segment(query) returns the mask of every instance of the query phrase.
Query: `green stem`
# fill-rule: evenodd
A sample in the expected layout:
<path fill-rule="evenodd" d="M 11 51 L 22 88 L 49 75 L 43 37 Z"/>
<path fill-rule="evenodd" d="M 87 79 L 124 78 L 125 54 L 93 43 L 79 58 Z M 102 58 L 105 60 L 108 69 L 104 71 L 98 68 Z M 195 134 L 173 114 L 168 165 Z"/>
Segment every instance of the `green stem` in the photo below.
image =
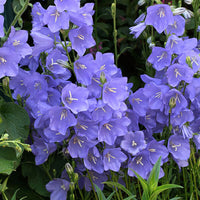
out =
<path fill-rule="evenodd" d="M 98 200 L 98 197 L 96 193 L 92 179 L 90 174 L 88 170 L 89 169 L 85 169 L 87 170 L 88 177 L 91 183 L 92 189 L 96 200 Z"/>
<path fill-rule="evenodd" d="M 5 200 L 9 200 L 8 199 L 4 192 L 2 192 L 3 197 Z"/>
<path fill-rule="evenodd" d="M 96 42 L 98 37 L 97 30 L 97 25 L 98 11 L 98 0 L 95 0 L 95 13 L 94 26 L 95 36 L 95 40 Z M 98 43 L 96 46 L 97 50 L 98 48 Z"/>
<path fill-rule="evenodd" d="M 42 166 L 43 168 L 50 180 L 54 180 L 53 179 L 49 172 L 46 168 L 44 164 L 42 164 Z"/>
<path fill-rule="evenodd" d="M 142 199 L 142 195 L 140 185 L 140 183 L 138 179 L 137 180 L 138 187 L 140 199 Z"/>
<path fill-rule="evenodd" d="M 14 24 L 16 24 L 18 20 L 22 15 L 25 11 L 29 5 L 29 0 L 27 0 L 24 5 L 24 6 L 18 13 L 15 17 L 10 26 L 8 30 L 5 35 L 7 36 L 5 37 L 8 37 L 11 31 L 11 27 L 14 26 L 16 25 Z"/>
<path fill-rule="evenodd" d="M 184 186 L 185 196 L 185 200 L 187 200 L 188 196 L 187 198 L 187 181 L 185 173 L 185 168 L 183 168 L 183 174 Z"/>
<path fill-rule="evenodd" d="M 80 188 L 77 182 L 77 187 L 82 200 L 84 200 L 83 193 L 82 195 L 82 190 L 80 190 Z"/>
<path fill-rule="evenodd" d="M 191 149 L 193 161 L 194 161 L 193 170 L 192 168 L 194 183 L 196 196 L 196 200 L 199 200 L 198 195 L 199 197 L 198 193 L 198 189 L 196 181 L 196 172 L 195 174 L 196 169 L 195 171 L 196 165 L 196 161 L 194 153 L 194 148 L 192 147 Z"/>
<path fill-rule="evenodd" d="M 114 172 L 111 171 L 112 179 L 113 182 L 116 182 L 116 178 Z M 119 194 L 116 186 L 114 186 L 116 194 L 118 200 L 120 200 L 120 196 Z M 124 198 L 122 197 L 121 197 L 122 200 Z M 122 195 L 121 194 L 121 196 L 122 196 Z"/>
<path fill-rule="evenodd" d="M 112 3 L 111 8 L 112 15 L 113 21 L 113 31 L 114 45 L 115 62 L 116 65 L 118 65 L 118 61 L 117 46 L 117 36 L 116 21 L 116 7 L 117 3 L 116 0 L 114 0 L 114 3 Z"/>

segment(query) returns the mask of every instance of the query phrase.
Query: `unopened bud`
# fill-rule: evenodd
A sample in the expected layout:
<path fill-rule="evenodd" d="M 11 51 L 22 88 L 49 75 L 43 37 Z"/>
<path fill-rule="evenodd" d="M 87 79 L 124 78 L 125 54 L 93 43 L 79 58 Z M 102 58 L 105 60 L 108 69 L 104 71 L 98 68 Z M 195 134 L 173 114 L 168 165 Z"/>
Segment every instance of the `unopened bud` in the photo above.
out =
<path fill-rule="evenodd" d="M 138 2 L 138 6 L 141 6 L 145 4 L 145 0 L 139 0 Z"/>
<path fill-rule="evenodd" d="M 5 77 L 2 81 L 3 83 L 3 87 L 7 88 L 8 86 L 9 88 L 9 77 Z"/>
<path fill-rule="evenodd" d="M 70 183 L 69 187 L 71 192 L 73 192 L 75 190 L 75 186 L 74 182 L 70 182 Z"/>
<path fill-rule="evenodd" d="M 186 62 L 190 68 L 192 68 L 192 64 L 190 56 L 187 56 L 186 58 Z"/>
<path fill-rule="evenodd" d="M 74 182 L 77 183 L 79 178 L 78 173 L 74 173 Z"/>
<path fill-rule="evenodd" d="M 177 98 L 174 97 L 170 98 L 169 104 L 170 108 L 174 108 L 176 105 L 176 99 Z"/>
<path fill-rule="evenodd" d="M 192 4 L 193 0 L 184 0 L 185 3 L 189 5 Z"/>
<path fill-rule="evenodd" d="M 105 77 L 105 73 L 103 72 L 101 72 L 100 77 L 100 82 L 103 84 L 105 84 L 107 81 Z"/>
<path fill-rule="evenodd" d="M 116 4 L 114 3 L 112 3 L 111 8 L 112 17 L 115 17 L 116 13 Z"/>
<path fill-rule="evenodd" d="M 32 151 L 31 146 L 29 144 L 25 144 L 23 145 L 25 150 L 29 152 Z"/>
<path fill-rule="evenodd" d="M 68 175 L 72 175 L 74 171 L 70 163 L 66 163 L 65 166 L 66 172 L 67 170 Z"/>
<path fill-rule="evenodd" d="M 7 140 L 9 136 L 6 132 L 5 134 L 1 136 L 1 140 Z M 0 119 L 1 119 L 1 118 L 0 117 Z"/>

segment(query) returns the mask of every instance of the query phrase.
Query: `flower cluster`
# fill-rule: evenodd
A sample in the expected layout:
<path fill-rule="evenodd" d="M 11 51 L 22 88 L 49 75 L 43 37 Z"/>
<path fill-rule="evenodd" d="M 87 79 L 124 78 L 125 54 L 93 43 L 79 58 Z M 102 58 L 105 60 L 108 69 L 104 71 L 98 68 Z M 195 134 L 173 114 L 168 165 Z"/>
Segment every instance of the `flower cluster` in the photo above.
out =
<path fill-rule="evenodd" d="M 77 165 L 81 161 L 82 167 L 76 169 L 79 173 L 81 179 L 86 190 L 91 190 L 91 184 L 88 177 L 84 171 L 87 169 L 92 179 L 99 187 L 103 189 L 103 181 L 107 180 L 107 176 L 103 173 L 109 170 L 119 172 L 122 162 L 127 161 L 127 156 L 125 152 L 126 147 L 120 146 L 123 136 L 127 135 L 130 121 L 126 115 L 127 106 L 124 101 L 128 98 L 130 90 L 130 86 L 127 82 L 127 78 L 122 76 L 121 70 L 117 68 L 114 62 L 114 55 L 111 53 L 104 53 L 98 52 L 94 55 L 90 53 L 86 54 L 86 49 L 96 45 L 92 36 L 93 26 L 92 14 L 94 14 L 93 7 L 93 3 L 88 3 L 81 7 L 78 0 L 59 1 L 55 0 L 55 5 L 50 6 L 45 10 L 40 3 L 35 3 L 32 10 L 33 26 L 31 33 L 34 45 L 33 47 L 28 46 L 27 42 L 27 33 L 23 31 L 14 31 L 14 27 L 4 46 L 12 45 L 12 48 L 17 48 L 18 56 L 12 57 L 12 63 L 8 62 L 7 53 L 2 59 L 2 65 L 6 67 L 5 73 L 1 76 L 12 76 L 10 82 L 10 88 L 14 91 L 12 96 L 16 100 L 20 98 L 26 102 L 25 106 L 34 125 L 32 151 L 35 156 L 36 165 L 43 164 L 54 151 L 62 149 L 65 156 L 70 157 L 77 161 Z M 69 188 L 69 180 L 65 175 L 48 183 L 46 187 L 51 193 L 51 199 L 66 199 L 67 191 Z M 11 49 L 1 49 L 4 53 L 9 52 L 9 56 Z M 14 66 L 18 67 L 18 63 L 20 63 L 20 68 L 14 68 Z M 27 65 L 29 70 L 25 69 Z M 11 69 L 13 69 L 13 75 Z"/>
<path fill-rule="evenodd" d="M 31 120 L 33 128 L 32 132 L 33 142 L 31 146 L 35 159 L 36 165 L 40 165 L 47 161 L 50 155 L 56 151 L 62 151 L 64 156 L 73 159 L 76 164 L 75 170 L 79 175 L 80 188 L 84 188 L 88 191 L 92 190 L 91 180 L 103 190 L 103 182 L 110 178 L 109 170 L 119 172 L 121 168 L 128 169 L 128 176 L 135 176 L 133 170 L 145 179 L 147 179 L 156 161 L 161 157 L 161 164 L 167 162 L 169 152 L 180 167 L 187 166 L 190 153 L 189 139 L 193 139 L 198 149 L 200 149 L 199 118 L 200 98 L 199 73 L 200 57 L 196 39 L 180 37 L 184 34 L 185 19 L 179 15 L 174 16 L 169 6 L 165 4 L 150 6 L 147 10 L 147 15 L 142 15 L 136 21 L 137 26 L 131 27 L 131 33 L 138 37 L 148 25 L 152 25 L 160 34 L 164 31 L 168 38 L 165 47 L 153 47 L 148 60 L 156 71 L 154 78 L 144 75 L 140 76 L 146 85 L 133 93 L 131 89 L 132 85 L 127 83 L 127 78 L 122 76 L 122 71 L 114 64 L 114 55 L 110 53 L 88 53 L 87 49 L 96 45 L 92 35 L 93 29 L 93 3 L 86 3 L 82 8 L 79 0 L 68 0 L 62 1 L 54 0 L 54 4 L 45 9 L 38 2 L 33 5 L 32 14 L 32 28 L 31 35 L 34 46 L 28 46 L 28 32 L 12 28 L 7 40 L 0 49 L 0 78 L 7 76 L 11 77 L 9 84 L 13 99 L 19 102 L 19 98 L 23 102 Z M 61 176 L 51 181 L 46 185 L 46 189 L 51 192 L 51 200 L 65 200 L 70 186 L 71 177 L 64 170 Z M 157 141 L 152 134 L 161 132 L 168 135 L 168 140 Z M 160 178 L 165 174 L 161 169 Z M 3 27 L 0 17 L 0 27 Z M 0 36 L 4 35 L 0 30 Z"/>
<path fill-rule="evenodd" d="M 168 139 L 166 142 L 168 151 L 176 162 L 180 168 L 188 165 L 188 160 L 190 156 L 190 140 L 192 138 L 198 150 L 200 148 L 199 131 L 199 94 L 200 96 L 199 89 L 200 81 L 199 77 L 200 67 L 200 59 L 198 46 L 198 42 L 196 38 L 180 37 L 183 35 L 185 28 L 185 19 L 179 15 L 173 16 L 170 6 L 161 4 L 157 5 L 151 6 L 147 9 L 147 16 L 143 18 L 144 22 L 140 22 L 146 25 L 152 25 L 160 34 L 164 31 L 167 36 L 165 47 L 154 46 L 150 55 L 147 60 L 155 70 L 155 77 L 153 78 L 146 75 L 142 75 L 141 78 L 144 82 L 145 86 L 129 96 L 129 100 L 132 108 L 136 113 L 135 119 L 146 128 L 146 136 L 151 142 L 153 133 L 166 133 Z M 137 28 L 141 25 L 136 26 L 131 28 L 131 34 L 135 34 L 135 37 L 139 36 Z M 141 28 L 140 33 L 143 31 Z"/>

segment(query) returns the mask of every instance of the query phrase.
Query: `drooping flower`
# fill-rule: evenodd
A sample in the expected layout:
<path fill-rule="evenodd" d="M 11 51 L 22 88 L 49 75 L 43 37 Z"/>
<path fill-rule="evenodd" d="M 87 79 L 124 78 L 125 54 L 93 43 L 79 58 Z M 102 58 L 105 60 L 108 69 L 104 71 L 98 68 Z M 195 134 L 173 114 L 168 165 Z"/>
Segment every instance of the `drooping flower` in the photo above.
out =
<path fill-rule="evenodd" d="M 142 23 L 140 23 L 135 26 L 133 26 L 129 28 L 131 32 L 129 33 L 132 34 L 134 35 L 134 38 L 138 38 L 142 32 L 143 32 L 146 27 L 146 25 L 143 21 Z"/>

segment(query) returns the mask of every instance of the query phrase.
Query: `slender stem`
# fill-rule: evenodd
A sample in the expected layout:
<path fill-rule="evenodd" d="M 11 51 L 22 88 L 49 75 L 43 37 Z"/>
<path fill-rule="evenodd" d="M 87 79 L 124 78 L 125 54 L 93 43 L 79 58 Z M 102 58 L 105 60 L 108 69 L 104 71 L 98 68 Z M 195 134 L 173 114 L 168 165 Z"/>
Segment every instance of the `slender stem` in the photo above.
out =
<path fill-rule="evenodd" d="M 183 168 L 183 174 L 184 186 L 185 196 L 185 200 L 187 200 L 188 196 L 187 198 L 187 181 L 185 172 L 185 168 Z"/>
<path fill-rule="evenodd" d="M 125 171 L 125 176 L 124 174 L 125 177 L 125 181 L 126 187 L 129 191 L 129 187 L 127 175 L 127 171 Z"/>
<path fill-rule="evenodd" d="M 77 187 L 82 200 L 84 200 L 83 193 L 82 195 L 82 190 L 80 190 L 80 188 L 77 182 Z"/>
<path fill-rule="evenodd" d="M 140 199 L 142 199 L 142 195 L 141 191 L 140 184 L 139 180 L 137 178 L 138 186 L 138 187 Z"/>
<path fill-rule="evenodd" d="M 18 13 L 15 17 L 10 26 L 8 30 L 5 35 L 7 36 L 5 37 L 8 37 L 11 31 L 11 27 L 14 26 L 16 25 L 14 24 L 16 24 L 18 20 L 22 15 L 25 11 L 29 5 L 29 0 L 27 0 L 24 5 L 24 6 Z"/>
<path fill-rule="evenodd" d="M 114 45 L 115 62 L 116 65 L 118 65 L 118 60 L 117 45 L 117 36 L 116 21 L 116 7 L 117 3 L 116 0 L 114 0 L 114 3 L 112 3 L 111 9 L 113 21 L 113 31 Z"/>
<path fill-rule="evenodd" d="M 43 163 L 42 166 L 43 168 L 50 180 L 54 180 L 53 179 L 49 172 L 46 168 L 46 167 Z"/>
<path fill-rule="evenodd" d="M 194 162 L 193 169 L 192 168 L 194 183 L 196 196 L 196 200 L 199 200 L 198 195 L 199 197 L 198 193 L 198 189 L 196 181 L 196 172 L 195 174 L 196 169 L 195 171 L 196 165 L 196 161 L 194 153 L 194 149 L 192 146 L 191 150 L 192 156 Z"/>
<path fill-rule="evenodd" d="M 95 13 L 94 26 L 95 38 L 96 42 L 98 37 L 97 30 L 97 25 L 98 11 L 98 0 L 95 0 Z M 98 43 L 96 46 L 97 50 L 98 48 Z"/>
<path fill-rule="evenodd" d="M 88 170 L 89 169 L 85 169 L 87 170 L 88 177 L 91 183 L 92 189 L 96 200 L 98 200 L 98 197 L 96 193 L 92 179 L 90 174 Z"/>
<path fill-rule="evenodd" d="M 2 192 L 2 194 L 5 200 L 9 200 L 8 199 L 4 192 Z"/>
<path fill-rule="evenodd" d="M 117 189 L 116 186 L 114 186 L 116 194 L 118 200 L 120 200 L 120 197 Z M 116 182 L 114 172 L 111 171 L 112 179 L 113 182 Z M 123 198 L 122 197 L 122 199 L 123 199 Z"/>

